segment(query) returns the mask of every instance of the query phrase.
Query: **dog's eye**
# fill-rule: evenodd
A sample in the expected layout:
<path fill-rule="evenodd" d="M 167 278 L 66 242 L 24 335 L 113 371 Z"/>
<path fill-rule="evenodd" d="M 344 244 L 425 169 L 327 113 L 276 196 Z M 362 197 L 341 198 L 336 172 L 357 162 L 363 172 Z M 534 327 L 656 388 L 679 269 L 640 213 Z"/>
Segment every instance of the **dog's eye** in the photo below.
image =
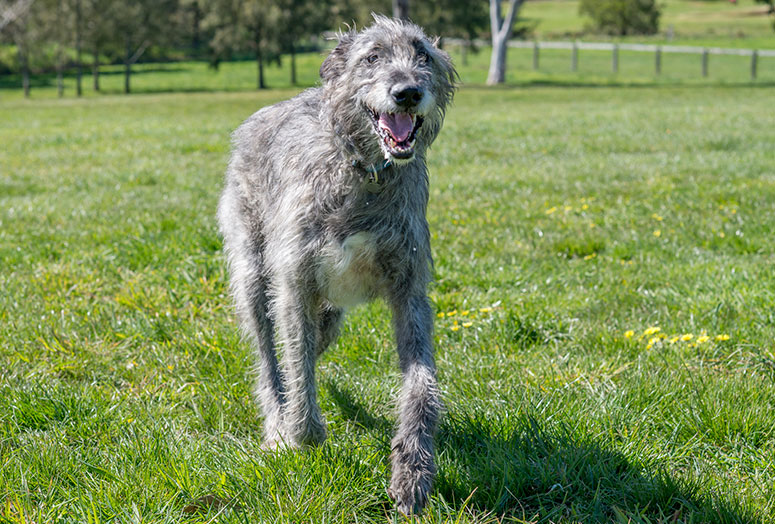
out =
<path fill-rule="evenodd" d="M 377 54 L 373 54 L 369 56 L 366 59 L 369 64 L 373 64 L 378 60 L 379 56 Z"/>
<path fill-rule="evenodd" d="M 418 51 L 417 56 L 419 63 L 424 64 L 428 63 L 430 61 L 430 57 L 426 51 Z"/>

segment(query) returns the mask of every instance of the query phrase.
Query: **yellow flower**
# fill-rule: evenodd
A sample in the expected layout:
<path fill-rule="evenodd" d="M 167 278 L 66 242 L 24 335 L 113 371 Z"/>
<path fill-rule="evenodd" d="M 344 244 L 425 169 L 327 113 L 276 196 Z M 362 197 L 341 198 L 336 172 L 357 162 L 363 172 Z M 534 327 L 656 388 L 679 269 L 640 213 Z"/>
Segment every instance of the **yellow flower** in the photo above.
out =
<path fill-rule="evenodd" d="M 653 236 L 658 237 L 662 236 L 661 235 L 661 230 L 656 230 L 654 231 L 653 232 Z"/>
<path fill-rule="evenodd" d="M 684 341 L 688 341 L 692 339 L 694 335 L 690 334 L 685 334 L 680 337 L 680 340 Z"/>
<path fill-rule="evenodd" d="M 551 208 L 546 210 L 545 213 L 548 215 L 553 213 L 557 211 L 557 207 L 553 207 Z"/>
<path fill-rule="evenodd" d="M 648 347 L 650 347 L 659 342 L 660 338 L 658 337 L 653 337 L 649 339 L 648 343 Z"/>
<path fill-rule="evenodd" d="M 451 328 L 452 331 L 457 331 L 461 328 L 457 325 L 453 325 Z"/>
<path fill-rule="evenodd" d="M 676 342 L 680 339 L 680 336 L 677 335 L 670 338 L 669 341 L 670 344 L 674 344 Z"/>
<path fill-rule="evenodd" d="M 463 316 L 467 316 L 469 314 L 469 310 L 465 310 L 460 313 Z"/>
<path fill-rule="evenodd" d="M 583 204 L 581 207 L 582 210 L 587 210 L 589 207 L 589 205 L 587 204 Z"/>
<path fill-rule="evenodd" d="M 492 311 L 492 308 L 490 307 L 479 308 L 479 312 L 484 313 L 488 313 Z"/>
<path fill-rule="evenodd" d="M 449 317 L 453 316 L 457 314 L 457 310 L 456 309 L 446 313 L 446 316 Z"/>
<path fill-rule="evenodd" d="M 628 339 L 632 338 L 633 337 L 635 333 L 634 330 L 628 330 L 624 333 L 624 337 Z"/>
<path fill-rule="evenodd" d="M 440 312 L 436 314 L 437 318 L 444 318 L 445 314 L 444 312 Z"/>
<path fill-rule="evenodd" d="M 474 324 L 471 322 L 465 322 L 461 325 L 466 328 L 473 326 L 472 325 Z"/>
<path fill-rule="evenodd" d="M 643 335 L 646 336 L 652 335 L 657 333 L 661 331 L 661 327 L 649 327 L 644 331 Z"/>
<path fill-rule="evenodd" d="M 697 338 L 697 343 L 700 344 L 708 341 L 709 339 L 710 341 L 710 337 L 706 335 L 703 335 Z"/>
<path fill-rule="evenodd" d="M 654 219 L 658 221 L 662 221 L 663 219 L 663 217 L 655 213 L 651 215 L 653 219 Z"/>
<path fill-rule="evenodd" d="M 589 260 L 594 258 L 598 255 L 595 253 L 591 253 L 591 254 L 584 256 L 584 260 Z"/>
<path fill-rule="evenodd" d="M 730 339 L 730 336 L 727 334 L 720 334 L 715 337 L 715 339 L 718 341 L 725 341 Z"/>

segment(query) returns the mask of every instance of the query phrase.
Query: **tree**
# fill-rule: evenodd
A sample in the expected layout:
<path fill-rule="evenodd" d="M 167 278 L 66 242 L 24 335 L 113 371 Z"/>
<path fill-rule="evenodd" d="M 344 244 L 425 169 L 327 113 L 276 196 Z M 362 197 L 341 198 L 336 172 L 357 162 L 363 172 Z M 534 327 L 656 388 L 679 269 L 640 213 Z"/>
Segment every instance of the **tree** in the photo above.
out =
<path fill-rule="evenodd" d="M 92 74 L 94 91 L 100 91 L 100 54 L 109 47 L 111 39 L 115 37 L 117 21 L 112 15 L 113 11 L 112 5 L 115 0 L 79 0 L 82 13 L 82 37 L 83 43 L 92 53 Z"/>
<path fill-rule="evenodd" d="M 290 80 L 292 85 L 297 85 L 296 66 L 296 54 L 299 42 L 302 38 L 319 33 L 328 28 L 330 20 L 331 4 L 329 0 L 283 0 L 282 4 L 283 10 L 281 41 L 284 50 L 290 54 Z"/>
<path fill-rule="evenodd" d="M 581 0 L 579 7 L 579 14 L 591 17 L 595 30 L 610 35 L 654 34 L 658 31 L 661 12 L 656 0 Z"/>
<path fill-rule="evenodd" d="M 28 12 L 33 0 L 22 0 L 10 1 L 2 0 L 0 3 L 0 32 L 7 26 L 26 14 Z"/>
<path fill-rule="evenodd" d="M 507 47 L 508 41 L 511 36 L 515 19 L 519 10 L 525 0 L 508 0 L 508 8 L 505 17 L 501 14 L 501 0 L 490 0 L 490 15 L 492 46 L 492 52 L 487 81 L 488 85 L 500 84 L 505 82 L 506 60 Z"/>
<path fill-rule="evenodd" d="M 175 7 L 175 0 L 136 0 L 132 2 L 124 2 L 119 0 L 112 3 L 112 13 L 115 21 L 116 29 L 115 37 L 112 41 L 124 65 L 125 74 L 124 93 L 130 93 L 130 83 L 132 67 L 153 43 L 164 43 L 164 40 L 175 36 L 167 30 L 165 22 L 169 18 Z"/>
<path fill-rule="evenodd" d="M 32 8 L 34 4 L 32 0 L 18 0 L 14 2 L 1 1 L 0 6 L 0 29 L 5 29 L 16 47 L 20 73 L 21 73 L 24 96 L 30 97 L 30 51 L 36 47 L 35 41 L 40 37 L 39 25 L 29 21 L 33 17 Z"/>
<path fill-rule="evenodd" d="M 265 62 L 279 59 L 279 29 L 281 13 L 275 2 L 268 0 L 216 0 L 210 3 L 210 8 L 202 20 L 203 27 L 214 32 L 210 42 L 211 52 L 211 64 L 217 68 L 220 61 L 238 51 L 249 49 L 253 51 L 257 66 L 257 88 L 262 89 L 266 87 L 264 72 Z"/>
<path fill-rule="evenodd" d="M 413 19 L 424 28 L 430 34 L 439 35 L 441 39 L 439 44 L 443 46 L 443 37 L 449 37 L 462 38 L 466 43 L 464 47 L 464 52 L 473 47 L 473 40 L 480 35 L 487 26 L 489 20 L 487 6 L 484 2 L 465 0 L 441 0 L 433 2 L 420 2 L 415 4 Z"/>

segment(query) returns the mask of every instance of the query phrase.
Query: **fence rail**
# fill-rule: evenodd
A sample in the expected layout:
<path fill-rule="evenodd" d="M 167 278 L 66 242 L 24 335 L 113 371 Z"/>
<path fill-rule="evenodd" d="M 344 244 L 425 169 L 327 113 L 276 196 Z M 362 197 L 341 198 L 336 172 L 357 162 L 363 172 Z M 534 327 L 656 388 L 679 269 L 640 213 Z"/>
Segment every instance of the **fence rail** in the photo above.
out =
<path fill-rule="evenodd" d="M 661 74 L 661 55 L 665 53 L 686 54 L 696 54 L 701 55 L 702 75 L 707 78 L 709 68 L 708 59 L 709 55 L 730 55 L 750 57 L 751 61 L 750 68 L 751 78 L 755 79 L 757 75 L 757 66 L 759 57 L 775 57 L 775 49 L 755 49 L 667 45 L 593 42 L 569 41 L 538 41 L 510 40 L 507 45 L 512 48 L 533 49 L 533 68 L 538 69 L 541 49 L 565 50 L 571 51 L 571 70 L 576 71 L 578 67 L 578 50 L 608 51 L 612 53 L 612 72 L 618 72 L 620 50 L 627 51 L 655 53 L 655 73 Z M 464 39 L 444 39 L 449 43 L 455 45 L 466 45 Z M 490 44 L 485 40 L 475 40 L 476 46 L 485 46 Z"/>

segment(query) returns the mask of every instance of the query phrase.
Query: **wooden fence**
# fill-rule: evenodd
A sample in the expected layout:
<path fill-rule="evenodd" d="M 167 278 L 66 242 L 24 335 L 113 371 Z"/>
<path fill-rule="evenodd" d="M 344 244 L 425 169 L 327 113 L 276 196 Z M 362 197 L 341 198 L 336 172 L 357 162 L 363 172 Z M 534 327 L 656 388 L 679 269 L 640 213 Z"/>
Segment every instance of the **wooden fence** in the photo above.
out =
<path fill-rule="evenodd" d="M 709 55 L 733 55 L 750 57 L 750 77 L 756 80 L 759 57 L 775 57 L 775 49 L 760 50 L 754 49 L 706 47 L 663 45 L 612 43 L 574 42 L 560 41 L 529 41 L 513 40 L 508 43 L 509 47 L 533 50 L 533 69 L 539 69 L 540 51 L 544 49 L 567 50 L 571 51 L 571 71 L 578 71 L 579 50 L 607 51 L 611 52 L 611 65 L 613 73 L 618 73 L 619 67 L 619 50 L 653 53 L 655 72 L 658 75 L 662 73 L 662 53 L 694 54 L 700 55 L 702 76 L 707 78 L 709 67 Z M 463 39 L 447 39 L 444 41 L 456 45 L 465 45 Z M 488 41 L 477 41 L 476 44 L 484 46 L 489 45 Z"/>

